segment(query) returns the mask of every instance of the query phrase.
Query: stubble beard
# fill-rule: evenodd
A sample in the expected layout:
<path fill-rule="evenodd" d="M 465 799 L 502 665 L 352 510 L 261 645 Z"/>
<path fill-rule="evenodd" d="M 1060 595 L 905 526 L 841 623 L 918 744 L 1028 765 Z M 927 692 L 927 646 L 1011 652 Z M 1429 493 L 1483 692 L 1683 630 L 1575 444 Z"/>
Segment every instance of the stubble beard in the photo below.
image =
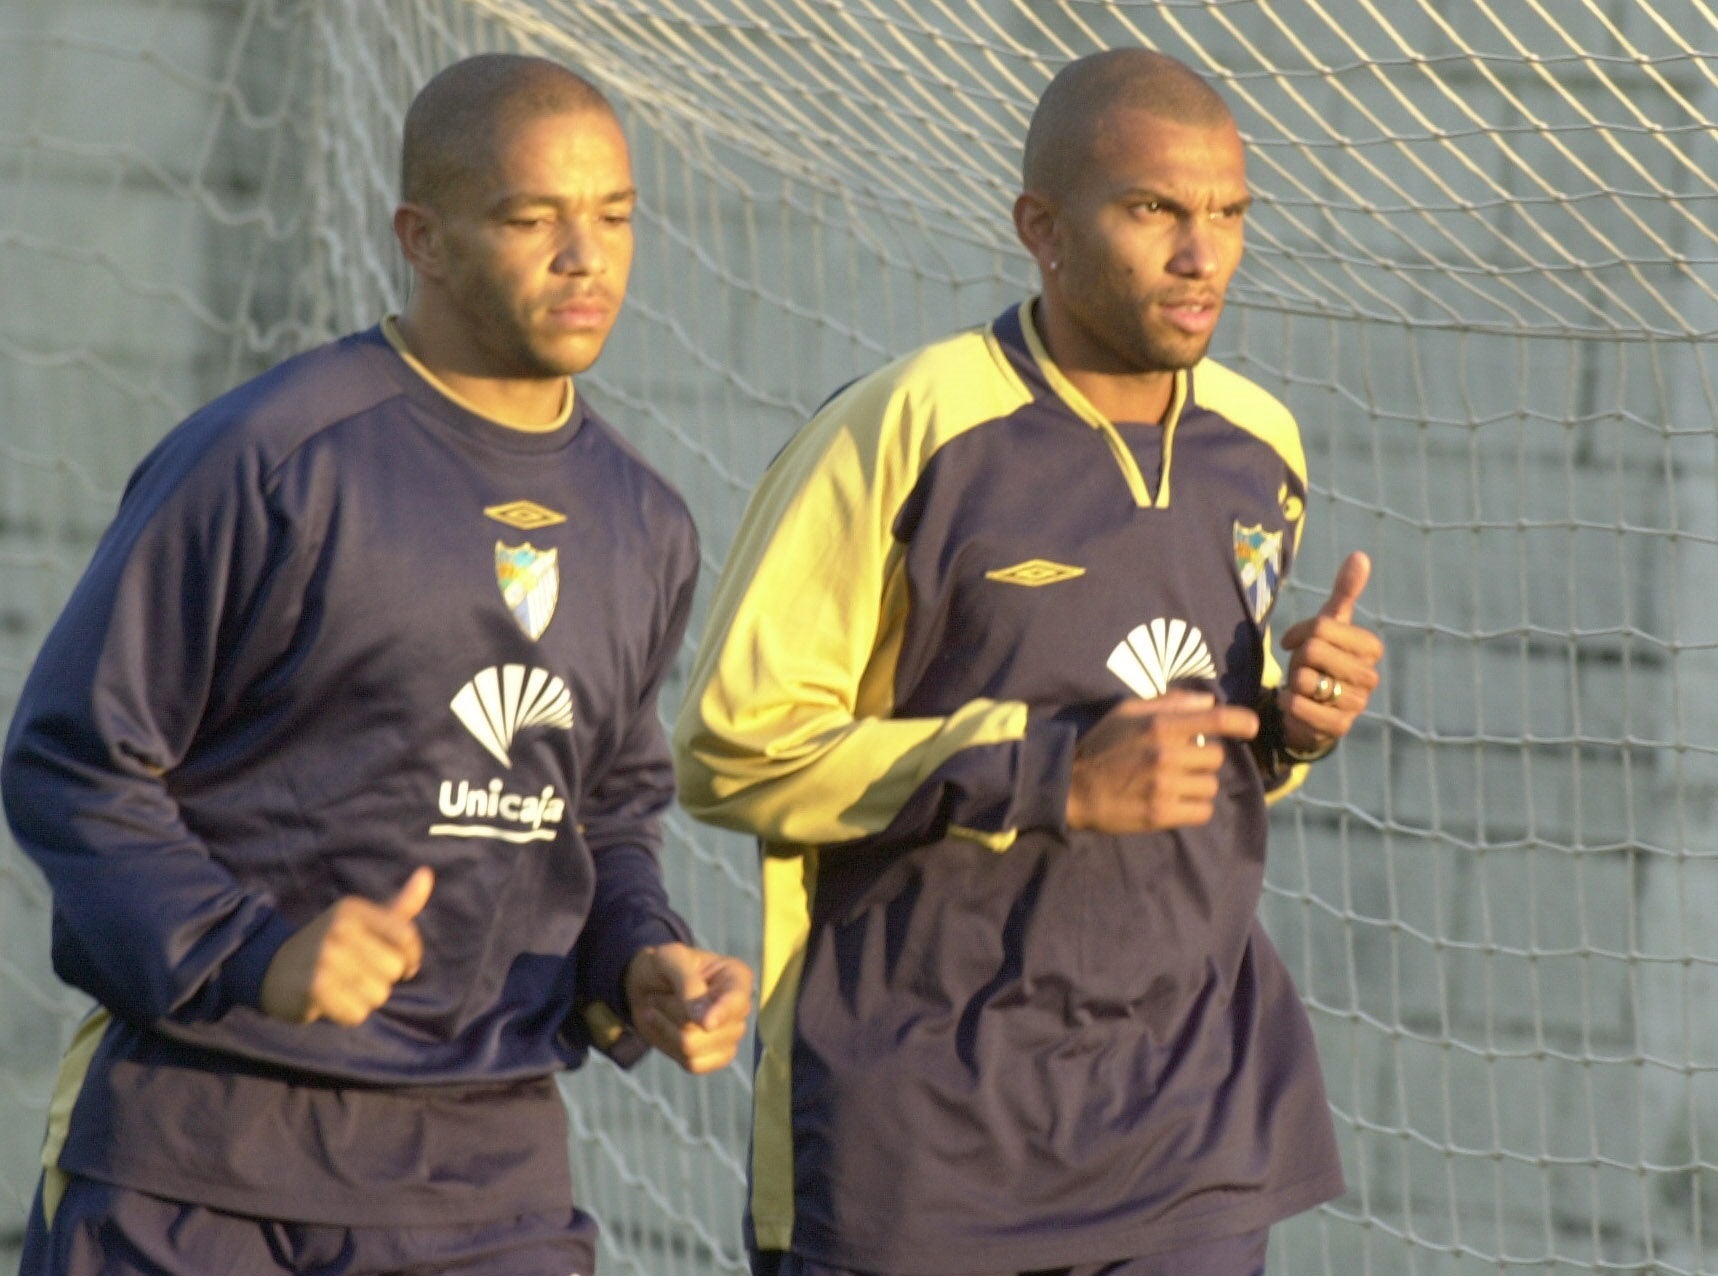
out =
<path fill-rule="evenodd" d="M 1139 331 L 1135 354 L 1140 363 L 1139 371 L 1149 373 L 1176 373 L 1192 368 L 1206 357 L 1221 319 L 1223 299 L 1220 293 L 1216 299 L 1217 319 L 1210 330 L 1202 334 L 1188 334 L 1177 329 L 1165 319 L 1159 320 L 1160 331 L 1154 333 L 1149 319 L 1159 303 L 1154 300 Z"/>
<path fill-rule="evenodd" d="M 608 333 L 582 335 L 562 334 L 560 341 L 551 341 L 535 328 L 530 317 L 515 317 L 510 319 L 512 375 L 521 379 L 550 380 L 578 375 L 592 366 L 606 344 Z"/>
<path fill-rule="evenodd" d="M 1117 359 L 1125 371 L 1141 375 L 1173 374 L 1192 368 L 1205 358 L 1212 341 L 1211 335 L 1176 337 L 1172 335 L 1156 335 L 1142 330 L 1125 347 L 1113 348 Z"/>
<path fill-rule="evenodd" d="M 1146 303 L 1124 303 L 1106 316 L 1100 311 L 1082 316 L 1072 311 L 1075 323 L 1087 333 L 1087 339 L 1105 352 L 1112 363 L 1111 373 L 1139 375 L 1157 375 L 1178 373 L 1193 367 L 1205 358 L 1214 337 L 1214 331 L 1201 335 L 1180 333 L 1165 320 L 1153 318 L 1158 302 L 1154 299 Z"/>

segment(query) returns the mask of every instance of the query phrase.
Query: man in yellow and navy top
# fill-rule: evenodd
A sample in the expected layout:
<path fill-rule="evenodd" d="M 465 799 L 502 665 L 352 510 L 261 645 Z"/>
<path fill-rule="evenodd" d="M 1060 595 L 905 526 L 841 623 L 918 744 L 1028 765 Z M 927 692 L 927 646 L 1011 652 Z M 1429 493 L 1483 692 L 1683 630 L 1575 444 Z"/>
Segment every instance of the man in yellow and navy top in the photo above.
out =
<path fill-rule="evenodd" d="M 1303 453 L 1291 415 L 1261 389 L 1203 357 L 1241 250 L 1248 194 L 1241 137 L 1219 95 L 1180 62 L 1136 48 L 1075 61 L 1049 85 L 1030 125 L 1015 223 L 1043 278 L 1042 294 L 987 324 L 906 356 L 840 391 L 787 446 L 763 479 L 736 538 L 675 734 L 681 801 L 696 816 L 761 837 L 765 928 L 748 1223 L 756 1270 L 776 1276 L 977 1276 L 1046 1271 L 1125 1276 L 1248 1276 L 1261 1270 L 1269 1225 L 1339 1194 L 1342 1175 L 1308 1021 L 1283 965 L 1257 923 L 1269 797 L 1286 792 L 1350 727 L 1378 682 L 1379 640 L 1351 621 L 1370 564 L 1351 555 L 1320 615 L 1285 632 L 1286 672 L 1273 657 L 1267 622 L 1297 549 L 1307 490 Z"/>
<path fill-rule="evenodd" d="M 21 693 L 0 776 L 11 826 L 52 887 L 55 970 L 97 1000 L 63 1065 L 22 1261 L 27 1276 L 487 1273 L 559 1276 L 593 1271 L 595 1223 L 573 1204 L 565 1113 L 554 1076 L 599 1048 L 625 1064 L 653 1045 L 694 1073 L 728 1064 L 746 1027 L 752 975 L 735 959 L 698 949 L 666 897 L 657 856 L 674 780 L 656 698 L 686 626 L 700 554 L 687 507 L 593 409 L 571 378 L 595 361 L 620 309 L 632 256 L 633 177 L 619 121 L 594 85 L 545 59 L 483 54 L 440 72 L 407 110 L 397 233 L 416 280 L 402 315 L 297 357 L 219 398 L 172 431 L 143 463 Z"/>

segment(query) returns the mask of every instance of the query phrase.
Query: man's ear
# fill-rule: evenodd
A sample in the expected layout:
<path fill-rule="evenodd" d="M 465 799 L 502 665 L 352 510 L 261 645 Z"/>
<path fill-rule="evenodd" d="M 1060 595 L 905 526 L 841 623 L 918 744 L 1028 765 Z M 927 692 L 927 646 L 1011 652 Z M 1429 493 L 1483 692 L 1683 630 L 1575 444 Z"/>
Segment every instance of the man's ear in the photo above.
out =
<path fill-rule="evenodd" d="M 1046 275 L 1051 272 L 1059 256 L 1056 232 L 1056 208 L 1046 197 L 1029 190 L 1018 195 L 1013 207 L 1013 218 L 1018 238 Z"/>
<path fill-rule="evenodd" d="M 433 279 L 439 276 L 442 259 L 442 237 L 439 219 L 432 210 L 416 204 L 402 203 L 396 209 L 393 216 L 393 229 L 406 260 L 420 276 Z"/>

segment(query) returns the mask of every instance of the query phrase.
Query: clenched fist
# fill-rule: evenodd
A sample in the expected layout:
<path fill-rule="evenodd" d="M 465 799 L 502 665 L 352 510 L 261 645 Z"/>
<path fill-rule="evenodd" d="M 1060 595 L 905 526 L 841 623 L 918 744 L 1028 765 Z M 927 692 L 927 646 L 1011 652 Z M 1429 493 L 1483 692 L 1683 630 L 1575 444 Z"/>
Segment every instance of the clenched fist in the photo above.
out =
<path fill-rule="evenodd" d="M 342 898 L 293 935 L 277 952 L 264 977 L 260 1005 L 266 1015 L 288 1022 L 306 1024 L 322 1019 L 350 1027 L 361 1023 L 388 999 L 396 985 L 417 975 L 423 956 L 422 940 L 415 920 L 429 901 L 435 878 L 430 868 L 418 868 L 394 898 L 380 904 L 355 895 Z"/>

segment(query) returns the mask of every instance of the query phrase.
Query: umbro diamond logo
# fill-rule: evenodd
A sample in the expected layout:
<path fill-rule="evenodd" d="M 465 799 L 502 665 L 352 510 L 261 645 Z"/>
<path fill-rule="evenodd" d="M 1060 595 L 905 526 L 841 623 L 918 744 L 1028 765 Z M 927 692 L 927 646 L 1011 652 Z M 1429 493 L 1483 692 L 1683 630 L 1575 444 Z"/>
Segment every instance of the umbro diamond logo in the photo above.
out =
<path fill-rule="evenodd" d="M 1182 620 L 1160 618 L 1136 627 L 1111 652 L 1106 665 L 1130 690 L 1143 699 L 1153 699 L 1166 693 L 1180 679 L 1216 679 L 1217 671 L 1207 645 L 1199 629 Z"/>
<path fill-rule="evenodd" d="M 528 500 L 520 500 L 487 507 L 483 511 L 487 517 L 515 528 L 527 531 L 559 524 L 566 521 L 566 515 Z"/>
<path fill-rule="evenodd" d="M 484 748 L 504 765 L 511 768 L 510 749 L 517 734 L 528 727 L 547 726 L 570 729 L 573 723 L 571 694 L 563 679 L 542 669 L 510 664 L 483 669 L 461 688 L 450 703 L 453 712 Z"/>
<path fill-rule="evenodd" d="M 1006 568 L 993 570 L 985 573 L 986 579 L 1028 587 L 1039 587 L 1074 579 L 1084 575 L 1086 569 L 1057 563 L 1043 559 L 1030 559 Z"/>

